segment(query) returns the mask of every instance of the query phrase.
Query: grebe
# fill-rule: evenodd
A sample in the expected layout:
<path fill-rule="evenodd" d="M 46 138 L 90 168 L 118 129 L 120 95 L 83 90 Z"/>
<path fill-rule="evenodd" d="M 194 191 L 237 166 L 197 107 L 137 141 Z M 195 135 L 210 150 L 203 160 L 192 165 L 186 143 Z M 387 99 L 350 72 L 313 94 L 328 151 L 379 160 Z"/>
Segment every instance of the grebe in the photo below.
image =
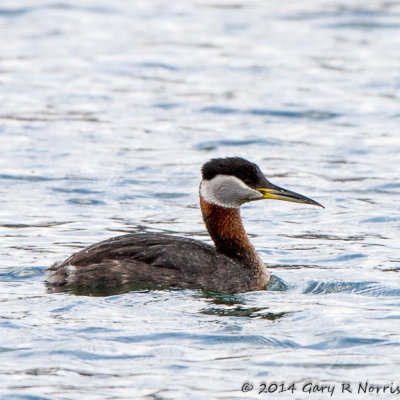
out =
<path fill-rule="evenodd" d="M 246 235 L 240 216 L 240 206 L 247 202 L 264 199 L 274 199 L 323 206 L 312 199 L 276 186 L 267 180 L 257 165 L 239 157 L 212 159 L 202 166 L 202 179 L 199 190 L 201 210 L 206 227 L 216 247 L 192 239 L 172 236 L 156 233 L 133 233 L 108 239 L 88 247 L 74 254 L 63 262 L 50 267 L 47 283 L 50 287 L 105 289 L 137 284 L 161 285 L 170 287 L 193 288 L 232 293 L 260 290 L 264 289 L 270 278 L 269 272 Z"/>

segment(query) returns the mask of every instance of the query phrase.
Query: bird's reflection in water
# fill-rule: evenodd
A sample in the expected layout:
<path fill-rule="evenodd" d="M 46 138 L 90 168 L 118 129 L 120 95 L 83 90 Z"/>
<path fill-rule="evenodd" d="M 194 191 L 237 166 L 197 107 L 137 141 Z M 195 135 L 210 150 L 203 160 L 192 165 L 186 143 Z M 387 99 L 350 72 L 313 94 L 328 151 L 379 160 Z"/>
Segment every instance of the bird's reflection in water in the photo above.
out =
<path fill-rule="evenodd" d="M 270 307 L 264 307 L 246 306 L 246 296 L 242 294 L 231 294 L 209 291 L 202 291 L 201 296 L 217 307 L 211 307 L 203 308 L 200 312 L 206 315 L 212 315 L 234 317 L 239 317 L 265 319 L 273 321 L 277 320 L 289 313 L 285 312 L 274 312 L 270 310 Z M 287 291 L 288 287 L 286 283 L 276 276 L 272 275 L 270 280 L 265 289 L 268 291 Z"/>

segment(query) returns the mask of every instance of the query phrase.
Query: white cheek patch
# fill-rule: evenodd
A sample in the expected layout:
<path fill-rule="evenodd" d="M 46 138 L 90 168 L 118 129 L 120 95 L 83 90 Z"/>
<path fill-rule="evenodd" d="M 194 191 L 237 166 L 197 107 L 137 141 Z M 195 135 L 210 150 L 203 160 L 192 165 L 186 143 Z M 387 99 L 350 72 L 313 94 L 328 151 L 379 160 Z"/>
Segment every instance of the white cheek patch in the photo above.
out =
<path fill-rule="evenodd" d="M 233 176 L 223 175 L 218 175 L 210 180 L 202 180 L 200 187 L 200 194 L 207 202 L 228 208 L 239 208 L 244 203 L 253 200 L 261 199 L 264 196 L 259 192 L 249 187 L 239 179 Z"/>

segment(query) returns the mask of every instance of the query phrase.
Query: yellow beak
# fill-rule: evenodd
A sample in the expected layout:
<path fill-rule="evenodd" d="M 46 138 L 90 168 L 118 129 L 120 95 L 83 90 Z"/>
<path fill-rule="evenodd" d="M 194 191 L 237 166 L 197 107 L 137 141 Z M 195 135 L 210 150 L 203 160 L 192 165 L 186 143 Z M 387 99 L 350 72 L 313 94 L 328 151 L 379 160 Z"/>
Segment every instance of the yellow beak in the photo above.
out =
<path fill-rule="evenodd" d="M 274 187 L 268 188 L 259 188 L 256 190 L 263 194 L 263 199 L 272 199 L 293 202 L 307 204 L 315 205 L 324 208 L 321 204 L 309 198 L 297 193 L 284 189 L 274 185 L 271 185 Z"/>

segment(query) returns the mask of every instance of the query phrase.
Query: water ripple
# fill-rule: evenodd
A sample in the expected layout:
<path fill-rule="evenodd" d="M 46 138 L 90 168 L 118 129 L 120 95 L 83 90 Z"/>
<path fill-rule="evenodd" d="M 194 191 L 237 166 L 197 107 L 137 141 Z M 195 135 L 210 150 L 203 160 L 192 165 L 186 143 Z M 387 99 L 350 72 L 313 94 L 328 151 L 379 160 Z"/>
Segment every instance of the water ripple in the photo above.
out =
<path fill-rule="evenodd" d="M 195 145 L 195 149 L 201 150 L 205 150 L 209 151 L 217 149 L 220 147 L 225 147 L 236 146 L 240 147 L 253 145 L 266 146 L 275 146 L 281 143 L 277 141 L 268 140 L 259 138 L 259 139 L 235 140 L 225 140 L 227 139 L 222 140 L 210 141 L 202 142 Z"/>
<path fill-rule="evenodd" d="M 276 338 L 257 335 L 219 335 L 215 334 L 207 335 L 202 335 L 189 333 L 173 332 L 167 332 L 153 335 L 127 336 L 120 336 L 114 338 L 111 340 L 126 343 L 132 343 L 149 342 L 147 341 L 155 342 L 174 341 L 178 339 L 180 341 L 186 341 L 200 343 L 208 345 L 217 345 L 223 343 L 231 343 L 242 344 L 251 343 L 259 345 L 263 345 L 277 347 L 297 347 L 297 344 L 289 340 L 280 340 Z"/>
<path fill-rule="evenodd" d="M 95 199 L 81 198 L 72 198 L 68 200 L 68 203 L 73 204 L 86 206 L 87 205 L 96 205 L 96 206 L 100 205 L 104 205 L 106 204 L 104 201 Z"/>
<path fill-rule="evenodd" d="M 306 347 L 316 350 L 331 349 L 339 349 L 356 347 L 361 346 L 368 346 L 381 345 L 387 342 L 387 341 L 381 339 L 373 338 L 349 337 L 342 338 L 333 338 L 327 341 L 320 342 Z"/>
<path fill-rule="evenodd" d="M 38 276 L 44 275 L 46 267 L 30 267 L 26 268 L 19 268 L 15 270 L 8 272 L 4 273 L 0 273 L 0 281 L 14 281 L 24 279 L 24 280 L 31 279 Z"/>
<path fill-rule="evenodd" d="M 227 114 L 244 114 L 260 116 L 270 116 L 284 118 L 300 118 L 316 120 L 325 120 L 339 117 L 340 114 L 327 111 L 315 110 L 298 111 L 286 110 L 260 109 L 239 109 L 230 107 L 222 106 L 209 106 L 203 108 L 199 110 L 200 112 L 218 114 L 226 115 Z"/>
<path fill-rule="evenodd" d="M 400 289 L 387 287 L 383 286 L 376 282 L 332 282 L 310 281 L 307 285 L 303 292 L 306 293 L 318 294 L 339 293 L 354 293 L 371 296 L 400 296 Z"/>

